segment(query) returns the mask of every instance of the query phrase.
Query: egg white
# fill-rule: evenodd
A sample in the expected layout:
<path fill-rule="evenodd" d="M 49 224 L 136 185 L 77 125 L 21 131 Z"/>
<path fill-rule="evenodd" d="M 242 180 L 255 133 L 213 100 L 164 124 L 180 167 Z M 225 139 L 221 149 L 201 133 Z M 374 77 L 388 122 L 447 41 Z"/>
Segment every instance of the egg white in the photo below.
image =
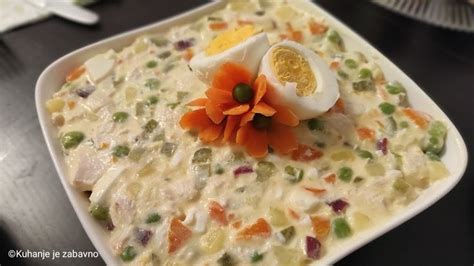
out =
<path fill-rule="evenodd" d="M 270 47 L 270 45 L 266 33 L 260 33 L 250 37 L 237 45 L 222 52 L 214 55 L 207 55 L 205 51 L 202 52 L 193 57 L 189 65 L 192 70 L 199 79 L 208 85 L 211 84 L 215 73 L 222 64 L 228 62 L 232 62 L 240 64 L 246 67 L 250 71 L 254 79 L 258 72 L 261 59 Z"/>
<path fill-rule="evenodd" d="M 336 102 L 340 95 L 338 83 L 335 75 L 330 69 L 326 62 L 314 52 L 304 46 L 292 41 L 282 41 L 272 46 L 263 57 L 260 67 L 260 73 L 265 75 L 269 84 L 273 87 L 281 102 L 284 105 L 294 112 L 297 117 L 301 120 L 309 119 L 320 115 L 329 110 Z M 276 75 L 272 70 L 271 61 L 272 51 L 276 48 L 281 46 L 291 48 L 295 50 L 307 60 L 311 69 L 315 76 L 316 80 L 316 88 L 313 94 L 308 96 L 298 96 L 296 92 L 297 83 L 293 82 L 280 83 Z"/>

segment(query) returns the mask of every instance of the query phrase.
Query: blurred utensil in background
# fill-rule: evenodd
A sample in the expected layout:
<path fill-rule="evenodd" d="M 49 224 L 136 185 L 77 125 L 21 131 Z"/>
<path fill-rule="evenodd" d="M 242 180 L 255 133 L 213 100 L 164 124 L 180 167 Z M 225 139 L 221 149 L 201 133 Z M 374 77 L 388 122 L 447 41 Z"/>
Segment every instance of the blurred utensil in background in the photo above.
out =
<path fill-rule="evenodd" d="M 373 0 L 373 2 L 393 11 L 433 25 L 439 26 L 451 29 L 469 32 L 474 32 L 474 8 L 473 6 L 474 0 Z"/>
<path fill-rule="evenodd" d="M 91 25 L 97 23 L 100 17 L 95 13 L 77 5 L 73 3 L 65 1 L 43 0 L 25 0 L 29 3 L 35 6 L 46 10 L 54 14 L 69 20 L 82 24 Z"/>

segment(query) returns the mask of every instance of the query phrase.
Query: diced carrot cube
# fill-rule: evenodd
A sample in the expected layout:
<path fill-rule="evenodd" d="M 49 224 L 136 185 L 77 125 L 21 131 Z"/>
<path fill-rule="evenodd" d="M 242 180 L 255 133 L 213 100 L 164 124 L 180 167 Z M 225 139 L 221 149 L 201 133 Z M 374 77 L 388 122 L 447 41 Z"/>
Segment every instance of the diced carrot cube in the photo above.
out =
<path fill-rule="evenodd" d="M 324 218 L 319 216 L 313 216 L 312 218 L 311 216 L 313 231 L 314 233 L 319 240 L 322 240 L 327 237 L 328 234 L 330 230 L 330 223 L 329 219 Z"/>
<path fill-rule="evenodd" d="M 187 240 L 191 237 L 192 233 L 192 231 L 183 224 L 182 223 L 179 219 L 174 217 L 171 220 L 168 232 L 168 254 L 173 253 L 184 245 Z"/>
<path fill-rule="evenodd" d="M 238 232 L 237 237 L 238 240 L 248 240 L 255 237 L 259 237 L 266 238 L 270 237 L 271 233 L 271 228 L 267 221 L 263 218 L 259 218 L 255 223 L 244 228 L 240 231 Z"/>
<path fill-rule="evenodd" d="M 215 201 L 211 201 L 208 206 L 209 210 L 208 211 L 210 218 L 215 221 L 222 225 L 227 225 L 228 223 L 228 221 L 226 211 L 219 203 Z"/>

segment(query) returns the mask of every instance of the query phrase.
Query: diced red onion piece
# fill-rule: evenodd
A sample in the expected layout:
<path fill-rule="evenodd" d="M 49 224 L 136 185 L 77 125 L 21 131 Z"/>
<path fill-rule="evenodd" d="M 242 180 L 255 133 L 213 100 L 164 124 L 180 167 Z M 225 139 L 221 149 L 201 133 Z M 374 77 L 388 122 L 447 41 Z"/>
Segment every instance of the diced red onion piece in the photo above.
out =
<path fill-rule="evenodd" d="M 182 51 L 187 49 L 188 48 L 192 47 L 194 43 L 194 39 L 193 38 L 189 38 L 189 39 L 180 40 L 174 43 L 174 48 L 178 51 Z"/>
<path fill-rule="evenodd" d="M 115 227 L 113 223 L 111 221 L 107 223 L 106 222 L 106 227 L 108 231 L 113 231 Z"/>
<path fill-rule="evenodd" d="M 388 150 L 388 142 L 387 138 L 383 138 L 379 140 L 378 140 L 376 144 L 377 150 L 383 151 L 381 152 L 385 155 L 386 155 Z"/>
<path fill-rule="evenodd" d="M 146 246 L 152 235 L 152 231 L 144 229 L 138 229 L 136 233 L 136 239 L 144 246 Z"/>
<path fill-rule="evenodd" d="M 96 87 L 92 85 L 87 85 L 77 90 L 76 93 L 79 96 L 83 98 L 87 98 L 91 93 L 95 91 Z"/>
<path fill-rule="evenodd" d="M 306 236 L 306 254 L 308 258 L 315 259 L 319 259 L 320 257 L 321 247 L 321 243 L 315 238 L 311 236 Z"/>
<path fill-rule="evenodd" d="M 349 203 L 341 199 L 337 199 L 337 200 L 328 203 L 328 205 L 332 208 L 334 212 L 339 213 L 344 212 L 345 210 L 349 205 Z"/>
<path fill-rule="evenodd" d="M 252 173 L 253 171 L 253 170 L 250 166 L 244 165 L 245 166 L 241 166 L 234 170 L 234 172 L 233 172 L 235 177 L 236 177 L 242 174 Z"/>

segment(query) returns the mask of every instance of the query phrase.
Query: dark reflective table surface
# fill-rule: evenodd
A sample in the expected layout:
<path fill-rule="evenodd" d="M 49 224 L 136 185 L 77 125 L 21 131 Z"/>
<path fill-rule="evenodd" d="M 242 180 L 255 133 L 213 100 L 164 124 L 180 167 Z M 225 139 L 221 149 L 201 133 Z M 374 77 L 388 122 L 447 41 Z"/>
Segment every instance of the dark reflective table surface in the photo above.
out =
<path fill-rule="evenodd" d="M 0 265 L 73 264 L 100 265 L 104 263 L 101 259 L 10 259 L 7 255 L 8 251 L 16 249 L 38 251 L 95 251 L 74 213 L 52 164 L 41 134 L 34 104 L 34 85 L 41 71 L 54 60 L 71 51 L 109 36 L 171 16 L 201 4 L 200 0 L 172 1 L 142 0 L 104 0 L 90 7 L 101 15 L 101 25 L 90 27 L 79 26 L 56 17 L 3 34 L 0 38 Z M 317 2 L 364 37 L 402 69 L 435 100 L 454 122 L 463 135 L 469 149 L 474 143 L 474 35 L 436 28 L 389 12 L 366 1 L 340 0 L 318 0 Z M 336 265 L 474 265 L 474 167 L 470 164 L 462 180 L 452 191 L 433 206 L 411 220 L 344 258 Z M 471 159 L 474 154 L 469 150 Z"/>

